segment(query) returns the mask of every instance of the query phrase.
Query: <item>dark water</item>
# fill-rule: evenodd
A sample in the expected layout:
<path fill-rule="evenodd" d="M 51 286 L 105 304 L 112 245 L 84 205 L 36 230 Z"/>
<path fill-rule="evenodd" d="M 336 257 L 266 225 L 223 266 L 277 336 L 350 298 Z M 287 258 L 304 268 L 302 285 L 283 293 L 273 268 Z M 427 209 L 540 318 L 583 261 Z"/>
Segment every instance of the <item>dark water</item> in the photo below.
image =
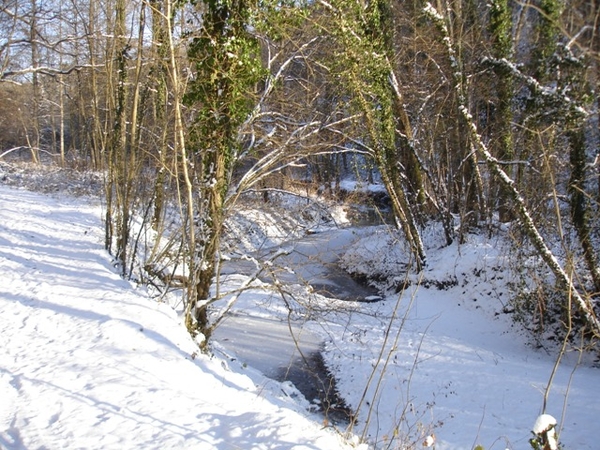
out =
<path fill-rule="evenodd" d="M 322 412 L 330 422 L 337 424 L 348 423 L 351 412 L 337 394 L 335 387 L 335 380 L 327 370 L 321 354 L 321 341 L 318 336 L 302 328 L 301 324 L 269 318 L 238 314 L 233 314 L 226 318 L 215 331 L 213 336 L 221 345 L 242 362 L 260 371 L 266 376 L 281 382 L 290 381 L 318 411 Z"/>
<path fill-rule="evenodd" d="M 352 417 L 352 410 L 348 408 L 343 399 L 338 395 L 335 378 L 328 371 L 320 351 L 316 351 L 296 360 L 288 367 L 280 368 L 274 379 L 280 381 L 291 381 L 295 386 L 311 403 L 315 404 L 318 410 L 322 412 L 327 419 L 334 424 L 348 424 Z"/>

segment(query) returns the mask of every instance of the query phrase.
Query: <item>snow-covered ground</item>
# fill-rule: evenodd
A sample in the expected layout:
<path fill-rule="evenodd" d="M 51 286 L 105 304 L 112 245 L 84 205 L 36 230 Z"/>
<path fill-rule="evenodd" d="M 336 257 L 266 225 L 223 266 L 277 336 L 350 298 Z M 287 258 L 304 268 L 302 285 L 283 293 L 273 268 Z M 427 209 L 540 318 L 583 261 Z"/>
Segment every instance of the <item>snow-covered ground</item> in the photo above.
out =
<path fill-rule="evenodd" d="M 526 338 L 502 311 L 508 299 L 505 254 L 501 244 L 478 236 L 470 236 L 467 244 L 429 249 L 429 269 L 401 294 L 390 296 L 384 302 L 367 304 L 361 308 L 361 319 L 347 328 L 343 336 L 338 332 L 331 332 L 325 359 L 335 370 L 340 392 L 352 408 L 357 406 L 370 376 L 374 376 L 363 400 L 374 406 L 370 417 L 364 411 L 355 431 L 362 432 L 365 420 L 371 420 L 364 433 L 383 446 L 397 434 L 419 443 L 430 430 L 437 436 L 436 449 L 471 449 L 480 444 L 486 449 L 527 449 L 533 425 L 542 410 L 544 393 L 555 363 L 555 356 L 543 350 L 534 350 Z M 561 441 L 566 449 L 593 449 L 599 447 L 594 435 L 595 423 L 600 414 L 600 394 L 596 390 L 600 376 L 599 369 L 577 365 L 579 355 L 576 351 L 565 356 L 554 377 L 545 412 L 557 418 L 562 429 Z M 378 240 L 368 233 L 352 250 L 365 256 Z M 349 371 L 353 360 L 359 370 Z M 389 317 L 396 318 L 389 327 Z"/>
<path fill-rule="evenodd" d="M 241 357 L 225 357 L 235 352 L 226 336 L 214 343 L 212 358 L 198 353 L 174 309 L 150 299 L 144 290 L 121 279 L 112 268 L 110 257 L 103 251 L 100 208 L 80 200 L 47 196 L 0 186 L 0 346 L 0 445 L 9 448 L 106 448 L 325 449 L 351 448 L 331 426 L 324 427 L 319 416 L 306 411 L 307 404 L 291 386 L 266 379 Z M 289 289 L 285 302 L 262 280 L 240 296 L 232 311 L 239 315 L 278 320 L 292 318 L 296 327 L 322 339 L 325 359 L 347 404 L 358 411 L 353 432 L 380 448 L 420 448 L 436 434 L 435 449 L 527 449 L 532 428 L 542 408 L 544 393 L 555 362 L 554 355 L 531 347 L 502 310 L 508 299 L 505 259 L 508 255 L 500 243 L 472 235 L 466 244 L 442 247 L 435 233 L 425 234 L 430 264 L 421 279 L 412 277 L 405 290 L 374 303 L 334 301 L 299 285 Z M 577 354 L 567 354 L 555 374 L 545 412 L 557 418 L 565 449 L 596 450 L 595 425 L 600 414 L 599 370 L 577 363 Z M 399 270 L 405 258 L 402 246 L 382 226 L 335 232 L 325 243 L 309 246 L 299 238 L 304 264 L 330 264 L 332 252 L 343 251 L 343 265 L 355 272 L 396 276 L 398 286 L 404 281 Z M 234 288 L 247 280 L 243 274 L 227 272 L 221 289 Z M 303 267 L 302 279 L 317 273 L 318 285 L 327 280 L 322 269 Z M 289 230 L 272 231 L 268 245 L 279 245 Z M 252 241 L 237 245 L 250 252 Z M 263 240 L 270 230 L 261 230 Z"/>
<path fill-rule="evenodd" d="M 253 370 L 226 360 L 200 354 L 174 311 L 166 305 L 151 301 L 142 288 L 136 288 L 116 274 L 102 245 L 100 207 L 64 198 L 55 198 L 0 185 L 0 448 L 13 449 L 283 449 L 341 449 L 346 447 L 337 432 L 321 425 L 275 383 Z"/>

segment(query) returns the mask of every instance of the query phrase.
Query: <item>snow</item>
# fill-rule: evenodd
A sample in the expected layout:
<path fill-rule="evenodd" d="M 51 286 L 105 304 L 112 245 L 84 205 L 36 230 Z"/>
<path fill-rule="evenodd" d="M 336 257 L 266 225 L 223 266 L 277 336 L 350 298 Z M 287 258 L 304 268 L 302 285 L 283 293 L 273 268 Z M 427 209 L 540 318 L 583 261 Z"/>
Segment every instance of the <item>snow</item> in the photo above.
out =
<path fill-rule="evenodd" d="M 399 435 L 411 442 L 424 442 L 424 436 L 435 428 L 436 449 L 470 449 L 479 444 L 486 448 L 528 449 L 532 424 L 540 412 L 544 394 L 556 358 L 551 354 L 531 349 L 525 336 L 518 333 L 510 319 L 502 310 L 507 300 L 507 274 L 502 269 L 505 252 L 500 243 L 480 236 L 471 236 L 466 244 L 429 248 L 429 269 L 398 295 L 390 295 L 384 302 L 364 304 L 360 324 L 345 328 L 344 338 L 334 329 L 330 334 L 325 360 L 334 368 L 340 393 L 354 409 L 364 396 L 375 407 L 368 425 L 365 413 L 354 430 L 383 446 Z M 597 369 L 577 365 L 577 354 L 567 354 L 558 369 L 549 395 L 548 410 L 559 415 L 566 408 L 560 439 L 566 448 L 591 449 L 598 447 L 591 433 L 600 410 L 600 395 L 594 389 L 599 374 Z M 372 244 L 373 239 L 366 234 L 361 242 L 351 252 L 356 253 Z M 372 375 L 375 379 L 364 392 L 356 387 L 364 388 Z M 386 367 L 379 355 L 389 358 Z M 353 371 L 349 356 L 356 363 Z M 397 318 L 389 325 L 390 317 Z"/>
<path fill-rule="evenodd" d="M 441 227 L 431 227 L 423 231 L 429 257 L 428 269 L 420 276 L 403 274 L 409 255 L 400 239 L 384 226 L 325 231 L 296 240 L 294 245 L 283 241 L 297 265 L 291 264 L 305 281 L 319 284 L 326 276 L 326 265 L 342 252 L 341 262 L 347 270 L 365 276 L 383 277 L 382 287 L 391 288 L 407 284 L 406 290 L 396 294 L 391 293 L 381 302 L 337 302 L 309 292 L 296 292 L 293 306 L 286 305 L 264 286 L 240 296 L 233 311 L 246 319 L 264 317 L 283 320 L 291 309 L 302 331 L 321 336 L 325 361 L 335 376 L 339 393 L 354 410 L 360 407 L 353 431 L 378 448 L 419 448 L 430 443 L 435 432 L 435 449 L 472 449 L 476 444 L 487 448 L 516 449 L 529 448 L 532 426 L 542 407 L 545 390 L 555 363 L 555 355 L 543 349 L 535 350 L 504 311 L 510 296 L 508 287 L 513 281 L 507 268 L 511 252 L 502 239 L 471 235 L 466 243 L 443 246 L 445 240 Z M 562 360 L 550 389 L 548 410 L 560 415 L 565 408 L 561 438 L 566 448 L 593 449 L 597 446 L 590 433 L 600 410 L 596 389 L 598 369 L 577 364 L 578 353 L 569 353 Z M 236 356 L 252 365 L 253 357 L 242 347 Z M 285 333 L 271 330 L 269 341 L 282 340 Z M 235 345 L 223 340 L 222 345 L 235 353 Z M 222 329 L 223 334 L 235 340 L 241 337 Z M 232 281 L 232 288 L 241 281 L 225 280 L 224 287 Z M 307 271 L 307 261 L 314 265 Z"/>
<path fill-rule="evenodd" d="M 143 289 L 132 285 L 118 276 L 102 246 L 100 208 L 80 201 L 51 197 L 0 186 L 0 271 L 2 278 L 0 295 L 0 447 L 8 449 L 42 448 L 129 449 L 137 448 L 252 449 L 342 449 L 347 447 L 337 433 L 317 422 L 315 416 L 306 412 L 275 383 L 254 370 L 236 365 L 235 361 L 200 354 L 174 311 L 168 305 L 151 301 Z"/>
<path fill-rule="evenodd" d="M 287 254 L 272 260 L 269 269 L 284 267 L 295 274 L 283 280 L 296 286 L 287 287 L 284 302 L 268 279 L 252 280 L 232 263 L 224 272 L 221 291 L 248 285 L 233 304 L 227 296 L 219 304 L 233 313 L 214 334 L 213 355 L 202 355 L 187 333 L 176 310 L 150 298 L 145 289 L 119 278 L 102 246 L 101 208 L 88 200 L 37 194 L 0 185 L 0 274 L 0 346 L 0 448 L 43 448 L 346 449 L 358 447 L 358 437 L 365 437 L 370 447 L 406 449 L 430 446 L 440 450 L 462 450 L 481 445 L 486 449 L 526 449 L 544 402 L 544 393 L 556 360 L 551 351 L 534 349 L 503 310 L 509 299 L 508 253 L 501 240 L 472 235 L 465 244 L 443 247 L 443 233 L 434 227 L 423 231 L 430 265 L 420 276 L 403 273 L 408 252 L 384 227 L 329 230 L 307 235 L 278 220 L 274 212 L 246 214 L 247 224 L 258 228 L 239 242 L 243 254 L 268 243 L 270 255 L 284 247 Z M 597 369 L 579 362 L 576 352 L 565 355 L 554 376 L 545 411 L 559 418 L 557 429 L 564 448 L 591 450 L 597 448 L 594 432 L 600 411 Z M 345 425 L 329 426 L 292 384 L 266 378 L 263 373 L 274 376 L 273 368 L 295 357 L 283 347 L 287 329 L 304 337 L 306 348 L 320 348 L 347 405 L 358 410 L 352 436 L 346 435 Z M 327 282 L 327 267 L 335 262 L 337 254 L 346 269 L 362 275 L 379 275 L 395 282 L 381 284 L 389 290 L 381 302 L 341 302 L 312 291 L 303 281 Z"/>
<path fill-rule="evenodd" d="M 533 433 L 538 436 L 538 441 L 544 449 L 554 450 L 558 450 L 558 443 L 556 433 L 554 429 L 557 424 L 556 418 L 548 414 L 541 414 L 537 419 L 533 427 Z"/>
<path fill-rule="evenodd" d="M 534 434 L 539 435 L 548 431 L 557 425 L 556 419 L 552 416 L 548 414 L 541 414 L 536 420 L 532 430 Z"/>

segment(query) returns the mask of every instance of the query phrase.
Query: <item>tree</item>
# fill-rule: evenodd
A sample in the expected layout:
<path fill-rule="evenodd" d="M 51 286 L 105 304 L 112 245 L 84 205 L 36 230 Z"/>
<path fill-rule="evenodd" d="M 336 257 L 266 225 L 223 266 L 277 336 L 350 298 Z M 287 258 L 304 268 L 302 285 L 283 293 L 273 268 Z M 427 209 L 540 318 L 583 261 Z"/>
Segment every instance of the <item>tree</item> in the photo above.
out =
<path fill-rule="evenodd" d="M 154 191 L 154 209 L 152 223 L 154 230 L 158 229 L 165 208 L 165 191 L 167 174 L 168 170 L 167 163 L 168 157 L 169 131 L 168 120 L 169 88 L 168 81 L 170 53 L 176 50 L 170 50 L 169 36 L 171 36 L 173 11 L 170 3 L 157 0 L 151 0 L 150 4 L 152 20 L 153 59 L 149 74 L 150 84 L 149 91 L 155 93 L 149 101 L 152 106 L 152 118 L 156 125 L 157 145 L 156 153 L 159 164 Z M 173 76 L 178 77 L 177 65 L 174 69 Z M 177 96 L 175 100 L 179 105 L 180 100 Z"/>
<path fill-rule="evenodd" d="M 126 25 L 126 9 L 124 0 L 116 0 L 114 22 L 111 32 L 115 37 L 107 63 L 111 75 L 109 79 L 111 99 L 112 122 L 106 152 L 107 161 L 106 198 L 105 233 L 105 247 L 110 253 L 113 249 L 113 241 L 116 237 L 115 255 L 121 266 L 121 270 L 124 275 L 128 261 L 127 256 L 129 240 L 130 210 L 130 190 L 132 180 L 130 162 L 130 156 L 135 149 L 127 149 L 127 104 L 128 56 L 129 48 Z"/>
<path fill-rule="evenodd" d="M 567 290 L 567 299 L 573 299 L 583 316 L 592 333 L 596 336 L 600 336 L 600 322 L 596 316 L 593 305 L 586 296 L 581 294 L 571 278 L 548 246 L 531 216 L 523 197 L 512 180 L 501 167 L 500 163 L 489 151 L 482 139 L 473 117 L 465 103 L 460 103 L 459 109 L 478 152 L 482 155 L 490 169 L 510 195 L 515 213 L 519 218 L 525 234 L 531 241 L 539 256 L 553 273 L 563 288 Z M 426 12 L 433 22 L 437 25 L 447 49 L 448 56 L 452 61 L 456 54 L 453 41 L 449 35 L 444 16 L 429 3 L 426 7 Z M 456 71 L 453 75 L 456 89 L 461 91 L 462 76 Z"/>
<path fill-rule="evenodd" d="M 422 184 L 418 164 L 415 158 L 408 116 L 402 104 L 402 98 L 390 59 L 392 51 L 391 45 L 390 4 L 385 0 L 371 4 L 369 8 L 363 9 L 360 2 L 321 2 L 322 6 L 334 17 L 334 21 L 323 27 L 339 42 L 340 49 L 336 55 L 338 75 L 344 82 L 357 109 L 362 113 L 369 142 L 363 144 L 375 160 L 392 202 L 392 206 L 398 227 L 402 229 L 411 249 L 418 271 L 426 264 L 426 256 L 408 194 L 407 183 L 415 191 L 417 200 L 422 194 Z M 397 133 L 397 125 L 403 132 Z"/>
<path fill-rule="evenodd" d="M 256 38 L 249 33 L 254 4 L 249 0 L 206 0 L 203 4 L 202 25 L 198 35 L 193 38 L 187 52 L 195 72 L 195 77 L 189 88 L 185 98 L 186 103 L 197 108 L 196 117 L 190 136 L 192 143 L 189 164 L 190 173 L 188 182 L 194 191 L 187 208 L 193 212 L 187 225 L 190 229 L 188 300 L 190 308 L 186 321 L 189 331 L 199 330 L 208 338 L 209 330 L 206 306 L 203 302 L 209 298 L 211 285 L 214 277 L 215 260 L 219 247 L 224 217 L 223 203 L 231 181 L 233 163 L 240 150 L 238 135 L 239 128 L 252 110 L 253 104 L 249 96 L 262 73 L 260 66 L 259 49 Z"/>
<path fill-rule="evenodd" d="M 512 162 L 515 157 L 512 128 L 513 116 L 513 106 L 514 92 L 512 75 L 509 69 L 501 66 L 494 66 L 493 71 L 495 78 L 497 97 L 492 125 L 492 136 L 490 140 L 491 150 L 497 156 L 499 160 L 509 162 L 505 169 L 509 178 L 514 178 Z M 492 57 L 498 60 L 512 61 L 513 54 L 512 31 L 512 10 L 509 6 L 508 0 L 493 0 L 490 5 L 489 31 L 492 39 Z M 497 200 L 500 221 L 505 222 L 512 220 L 511 207 L 506 203 L 510 201 L 509 195 L 504 189 L 500 189 Z"/>
<path fill-rule="evenodd" d="M 572 222 L 577 234 L 584 261 L 590 274 L 595 292 L 600 292 L 600 268 L 596 255 L 597 251 L 592 240 L 592 226 L 590 222 L 591 211 L 589 199 L 593 197 L 588 191 L 588 167 L 592 159 L 588 156 L 588 145 L 586 137 L 587 117 L 587 110 L 592 103 L 592 91 L 586 78 L 586 73 L 589 66 L 589 57 L 585 51 L 577 51 L 574 45 L 563 45 L 558 42 L 553 57 L 558 60 L 559 69 L 558 86 L 560 91 L 567 93 L 571 102 L 567 104 L 564 113 L 564 127 L 569 146 L 570 177 L 568 183 L 568 191 L 570 198 L 570 214 Z M 547 27 L 557 27 L 556 23 L 548 23 Z"/>

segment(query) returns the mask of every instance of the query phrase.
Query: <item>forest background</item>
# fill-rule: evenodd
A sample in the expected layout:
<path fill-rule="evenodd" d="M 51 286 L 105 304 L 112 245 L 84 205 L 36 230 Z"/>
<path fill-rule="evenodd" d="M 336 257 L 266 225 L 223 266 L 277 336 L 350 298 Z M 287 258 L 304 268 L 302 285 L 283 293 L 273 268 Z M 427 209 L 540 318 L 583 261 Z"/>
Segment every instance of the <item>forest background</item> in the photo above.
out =
<path fill-rule="evenodd" d="M 102 173 L 105 209 L 105 245 L 117 261 L 123 276 L 182 289 L 187 329 L 202 342 L 214 331 L 207 310 L 220 298 L 211 293 L 227 218 L 240 201 L 275 202 L 283 192 L 357 202 L 373 201 L 370 196 L 342 189 L 342 180 L 351 178 L 362 184 L 381 183 L 393 221 L 412 255 L 409 271 L 418 272 L 428 264 L 420 230 L 431 221 L 442 223 L 446 243 L 459 242 L 470 232 L 493 234 L 507 229 L 514 240 L 514 259 L 538 264 L 517 264 L 524 287 L 511 304 L 523 325 L 541 334 L 554 322 L 553 333 L 572 334 L 574 329 L 592 347 L 600 333 L 597 296 L 600 291 L 599 241 L 600 169 L 599 155 L 600 5 L 597 0 L 473 1 L 320 0 L 307 2 L 236 0 L 176 1 L 168 0 L 6 1 L 0 11 L 0 159 L 19 157 Z M 141 238 L 141 228 L 152 229 L 151 240 Z"/>

